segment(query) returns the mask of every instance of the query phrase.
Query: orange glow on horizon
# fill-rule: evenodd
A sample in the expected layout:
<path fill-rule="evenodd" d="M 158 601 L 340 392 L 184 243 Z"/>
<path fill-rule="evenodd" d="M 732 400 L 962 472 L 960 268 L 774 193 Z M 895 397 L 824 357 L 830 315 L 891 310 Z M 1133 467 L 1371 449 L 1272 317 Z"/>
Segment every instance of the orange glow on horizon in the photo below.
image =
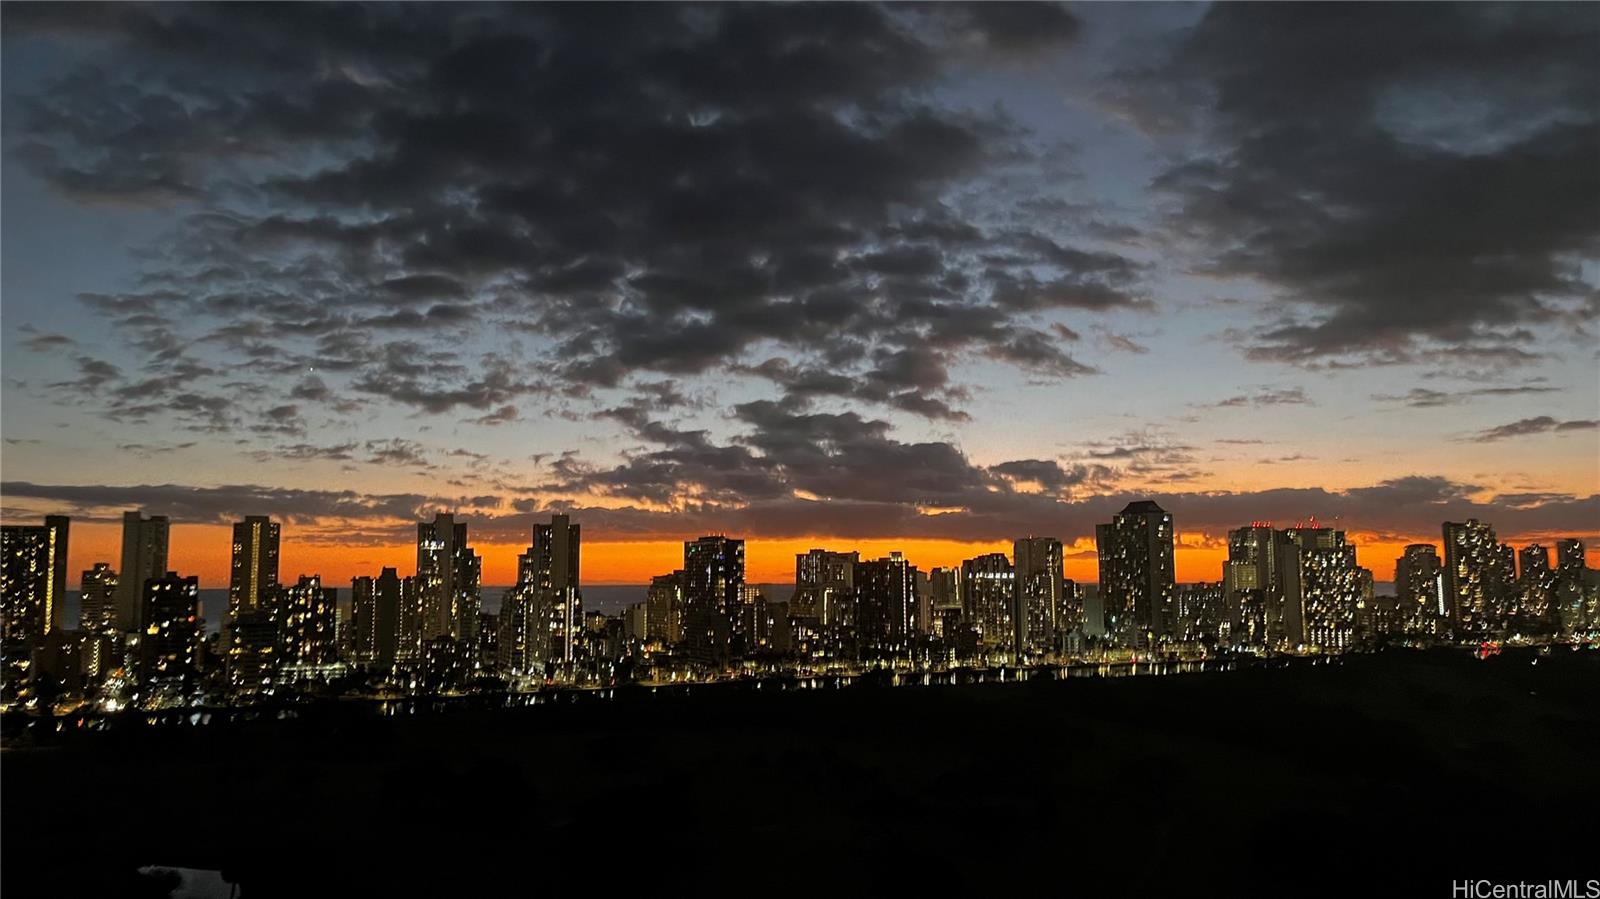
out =
<path fill-rule="evenodd" d="M 963 560 L 988 552 L 1012 553 L 1011 541 L 972 542 L 926 539 L 804 537 L 746 540 L 747 580 L 752 583 L 791 583 L 796 555 L 814 548 L 860 552 L 862 559 L 876 559 L 898 550 L 924 571 L 936 567 L 958 567 Z M 279 577 L 291 583 L 299 574 L 320 574 L 329 586 L 346 588 L 354 575 L 376 575 L 383 566 L 393 566 L 404 576 L 415 570 L 415 548 L 410 544 L 347 547 L 323 542 L 297 541 L 291 527 L 285 526 Z M 647 584 L 652 576 L 673 572 L 682 565 L 682 540 L 603 541 L 585 534 L 582 563 L 585 584 Z M 169 567 L 181 573 L 199 575 L 203 588 L 223 588 L 228 584 L 232 530 L 226 525 L 177 524 L 172 527 Z M 101 560 L 120 568 L 120 523 L 74 522 L 70 534 L 69 589 L 77 589 L 79 574 Z M 1226 548 L 1196 532 L 1180 532 L 1175 554 L 1177 582 L 1184 583 L 1220 581 Z M 1440 543 L 1436 537 L 1393 538 L 1350 532 L 1348 537 L 1357 544 L 1358 563 L 1372 570 L 1375 581 L 1391 581 L 1396 560 L 1408 543 Z M 484 559 L 484 585 L 492 588 L 508 586 L 515 581 L 516 557 L 527 545 L 473 543 Z M 1099 576 L 1091 537 L 1066 544 L 1065 576 L 1081 583 L 1094 583 Z M 1549 543 L 1548 535 L 1504 538 L 1518 546 L 1534 538 Z"/>

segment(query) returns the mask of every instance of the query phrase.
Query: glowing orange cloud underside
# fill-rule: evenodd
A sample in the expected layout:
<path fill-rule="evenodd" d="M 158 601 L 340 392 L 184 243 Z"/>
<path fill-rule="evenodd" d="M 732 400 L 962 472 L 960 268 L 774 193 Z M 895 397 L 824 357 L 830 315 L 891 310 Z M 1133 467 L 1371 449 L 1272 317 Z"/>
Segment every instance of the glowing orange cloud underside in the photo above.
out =
<path fill-rule="evenodd" d="M 987 552 L 1012 553 L 1010 541 L 986 542 L 809 537 L 794 539 L 759 539 L 746 541 L 747 579 L 753 583 L 785 583 L 793 580 L 794 556 L 813 548 L 860 552 L 863 559 L 879 558 L 898 550 L 924 570 L 939 566 L 958 567 L 962 560 Z M 394 566 L 404 575 L 415 571 L 415 547 L 409 544 L 352 547 L 296 540 L 292 528 L 286 526 L 281 550 L 280 577 L 291 582 L 299 574 L 320 574 L 333 586 L 347 585 L 353 575 L 376 575 L 382 566 Z M 682 566 L 682 540 L 602 541 L 586 536 L 582 557 L 583 581 L 594 584 L 642 584 Z M 181 573 L 199 575 L 203 588 L 226 587 L 229 576 L 231 528 L 219 525 L 173 525 L 169 567 Z M 73 523 L 70 535 L 69 581 L 75 589 L 79 572 L 102 560 L 120 568 L 120 523 Z M 1226 552 L 1223 547 L 1182 546 L 1182 541 L 1197 542 L 1196 535 L 1181 534 L 1175 554 L 1178 582 L 1218 581 Z M 1401 541 L 1377 541 L 1352 532 L 1360 564 L 1373 570 L 1375 581 L 1391 580 L 1394 562 L 1408 542 L 1438 543 L 1437 537 L 1422 536 Z M 474 543 L 484 560 L 484 584 L 506 586 L 516 581 L 516 557 L 527 545 Z M 1064 574 L 1080 583 L 1097 581 L 1096 560 L 1069 547 Z"/>

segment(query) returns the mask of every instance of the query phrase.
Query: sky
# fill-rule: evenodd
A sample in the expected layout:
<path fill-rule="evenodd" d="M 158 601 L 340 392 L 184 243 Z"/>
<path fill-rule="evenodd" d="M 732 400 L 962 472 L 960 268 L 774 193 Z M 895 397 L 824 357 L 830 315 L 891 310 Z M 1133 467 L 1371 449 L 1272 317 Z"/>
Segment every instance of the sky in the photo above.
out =
<path fill-rule="evenodd" d="M 1095 580 L 1093 528 L 1133 499 L 1153 498 L 1176 516 L 1180 581 L 1218 580 L 1227 530 L 1253 521 L 1329 523 L 1347 530 L 1380 581 L 1405 543 L 1438 541 L 1441 521 L 1479 517 L 1515 543 L 1600 534 L 1600 4 L 334 5 L 3 4 L 0 117 L 0 500 L 6 522 L 70 513 L 74 570 L 116 558 L 123 509 L 173 518 L 171 567 L 225 585 L 231 520 L 264 513 L 284 521 L 283 576 L 316 572 L 332 582 L 414 562 L 415 522 L 447 510 L 467 518 L 490 584 L 509 584 L 534 519 L 565 511 L 584 527 L 584 580 L 635 584 L 679 566 L 682 540 L 714 532 L 746 537 L 751 581 L 789 581 L 795 553 L 814 547 L 904 552 L 919 566 L 950 565 L 1032 533 L 1064 540 L 1068 577 Z"/>

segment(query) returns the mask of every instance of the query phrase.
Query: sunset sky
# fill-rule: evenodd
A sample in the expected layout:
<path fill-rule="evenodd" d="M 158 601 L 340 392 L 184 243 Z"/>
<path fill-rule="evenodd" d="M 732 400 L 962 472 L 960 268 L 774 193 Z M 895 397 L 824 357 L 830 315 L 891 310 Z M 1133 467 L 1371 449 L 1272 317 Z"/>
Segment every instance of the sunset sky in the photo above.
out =
<path fill-rule="evenodd" d="M 334 583 L 390 565 L 413 570 L 415 522 L 444 510 L 467 518 L 490 584 L 508 584 L 534 519 L 567 510 L 584 527 L 586 582 L 638 583 L 681 564 L 681 540 L 710 532 L 747 538 L 751 581 L 788 581 L 804 549 L 901 550 L 926 569 L 1046 533 L 1068 544 L 1067 576 L 1094 581 L 1093 528 L 1134 498 L 1153 498 L 1176 516 L 1180 581 L 1218 580 L 1226 530 L 1255 520 L 1335 522 L 1360 544 L 1360 562 L 1388 581 L 1401 544 L 1438 541 L 1440 521 L 1479 517 L 1516 542 L 1600 534 L 1600 4 L 1052 5 L 117 6 L 4 5 L 0 396 L 5 521 L 72 514 L 71 570 L 117 559 L 122 510 L 172 516 L 172 567 L 226 584 L 229 521 L 253 513 L 284 520 L 283 576 L 319 572 Z"/>

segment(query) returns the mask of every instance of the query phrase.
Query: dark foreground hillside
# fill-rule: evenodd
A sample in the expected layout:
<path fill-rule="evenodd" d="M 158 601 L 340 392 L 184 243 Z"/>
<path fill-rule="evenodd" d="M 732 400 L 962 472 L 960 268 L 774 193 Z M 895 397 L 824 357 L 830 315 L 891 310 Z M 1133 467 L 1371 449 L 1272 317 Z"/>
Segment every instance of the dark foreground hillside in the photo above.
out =
<path fill-rule="evenodd" d="M 327 710 L 297 722 L 114 732 L 4 753 L 0 881 L 5 897 L 135 894 L 141 864 L 223 869 L 241 882 L 240 896 L 372 895 L 503 896 L 655 894 L 991 895 L 1020 889 L 1036 895 L 1450 895 L 1450 881 L 1600 877 L 1593 823 L 1600 798 L 1600 653 L 1559 650 L 1545 659 L 1523 651 L 1481 661 L 1456 653 L 1386 653 L 1329 665 L 1198 675 L 932 688 L 867 688 L 784 694 L 705 690 L 688 697 L 649 696 L 569 707 L 379 719 Z"/>

